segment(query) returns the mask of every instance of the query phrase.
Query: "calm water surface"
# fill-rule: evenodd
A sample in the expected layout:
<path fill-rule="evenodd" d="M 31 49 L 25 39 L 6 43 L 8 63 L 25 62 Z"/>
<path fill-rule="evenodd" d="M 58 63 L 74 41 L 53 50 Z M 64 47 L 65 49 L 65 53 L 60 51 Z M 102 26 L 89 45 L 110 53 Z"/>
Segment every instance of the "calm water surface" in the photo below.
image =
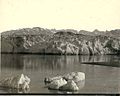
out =
<path fill-rule="evenodd" d="M 44 88 L 44 78 L 49 76 L 52 77 L 59 75 L 63 75 L 70 72 L 76 71 L 80 71 L 85 73 L 86 74 L 86 78 L 85 82 L 82 82 L 78 85 L 80 85 L 80 90 L 76 93 L 120 93 L 120 56 L 109 56 L 111 55 L 103 56 L 68 56 L 48 55 L 32 55 L 14 54 L 16 55 L 10 54 L 3 54 L 1 55 L 0 74 L 0 80 L 3 78 L 10 76 L 12 76 L 23 73 L 24 74 L 29 75 L 27 76 L 31 78 L 30 90 L 25 91 L 25 92 L 32 93 L 65 93 L 63 92 L 62 92 L 54 90 L 49 90 L 46 88 Z M 0 88 L 0 93 L 12 93 L 21 92 L 17 90 L 6 89 Z M 88 63 L 89 63 L 91 64 L 86 64 Z M 87 63 L 85 64 L 86 61 Z M 95 65 L 94 63 L 95 61 Z M 97 64 L 98 62 L 98 66 Z"/>

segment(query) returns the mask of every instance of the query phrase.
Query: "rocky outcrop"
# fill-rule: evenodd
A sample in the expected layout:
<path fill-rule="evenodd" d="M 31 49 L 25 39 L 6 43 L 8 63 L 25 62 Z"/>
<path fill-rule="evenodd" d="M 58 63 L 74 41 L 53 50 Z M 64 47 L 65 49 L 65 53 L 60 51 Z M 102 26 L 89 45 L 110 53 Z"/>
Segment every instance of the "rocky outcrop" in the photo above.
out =
<path fill-rule="evenodd" d="M 79 54 L 79 47 L 75 46 L 75 45 L 68 42 L 66 42 L 54 41 L 50 43 L 45 50 L 45 53 L 58 54 Z"/>
<path fill-rule="evenodd" d="M 33 46 L 39 45 L 39 47 L 42 43 L 42 47 L 44 42 L 45 44 L 49 41 L 49 37 L 50 39 L 53 33 L 50 30 L 37 27 L 33 27 L 35 28 L 30 29 L 32 28 L 28 28 L 17 30 L 15 30 L 4 32 L 1 34 L 1 52 L 6 53 L 36 53 L 41 51 L 37 51 L 40 50 L 40 46 L 39 49 L 38 49 L 35 47 Z"/>
<path fill-rule="evenodd" d="M 102 32 L 104 31 L 95 30 L 92 32 L 82 30 L 79 32 L 78 32 L 75 30 L 53 30 L 45 29 L 37 27 L 33 27 L 35 28 L 26 28 L 18 30 L 13 30 L 1 33 L 1 52 L 4 53 L 30 53 L 49 54 L 55 54 L 72 55 L 76 55 L 80 54 L 83 55 L 87 55 L 106 54 L 120 54 L 120 31 L 119 29 L 108 31 Z M 57 32 L 52 32 L 55 31 Z"/>
<path fill-rule="evenodd" d="M 66 74 L 62 76 L 52 77 L 53 78 L 50 77 L 46 78 L 45 76 L 44 82 L 49 84 L 50 83 L 55 80 L 58 80 L 62 78 L 66 80 L 66 81 L 73 80 L 75 82 L 77 82 L 85 80 L 85 73 L 81 72 L 73 72 Z"/>
<path fill-rule="evenodd" d="M 81 72 L 71 72 L 71 73 L 63 75 L 64 76 L 59 76 L 51 78 L 50 77 L 46 78 L 45 79 L 44 81 L 46 86 L 44 87 L 47 87 L 49 89 L 59 90 L 64 91 L 77 91 L 80 89 L 78 88 L 83 88 L 84 87 L 85 79 L 85 73 Z"/>
<path fill-rule="evenodd" d="M 26 76 L 27 75 L 20 74 L 22 75 L 19 75 L 11 77 L 6 78 L 0 81 L 0 87 L 10 88 L 14 89 L 18 89 L 25 90 L 29 89 L 30 80 L 31 79 Z"/>

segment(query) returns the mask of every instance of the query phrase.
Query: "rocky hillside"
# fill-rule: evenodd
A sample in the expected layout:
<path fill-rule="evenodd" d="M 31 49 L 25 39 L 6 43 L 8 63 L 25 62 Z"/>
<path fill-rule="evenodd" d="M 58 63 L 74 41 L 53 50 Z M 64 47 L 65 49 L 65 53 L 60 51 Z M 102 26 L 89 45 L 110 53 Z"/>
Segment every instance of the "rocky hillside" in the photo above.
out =
<path fill-rule="evenodd" d="M 33 27 L 35 28 L 27 28 L 16 30 L 7 31 L 2 33 L 1 34 L 1 52 L 4 53 L 29 53 L 48 54 L 65 54 L 76 55 L 81 54 L 85 55 L 107 54 L 120 54 L 120 29 L 119 29 L 108 31 L 102 32 L 104 31 L 95 30 L 92 32 L 87 31 L 83 30 L 79 31 L 71 29 L 61 30 L 51 29 L 45 29 L 37 27 Z"/>

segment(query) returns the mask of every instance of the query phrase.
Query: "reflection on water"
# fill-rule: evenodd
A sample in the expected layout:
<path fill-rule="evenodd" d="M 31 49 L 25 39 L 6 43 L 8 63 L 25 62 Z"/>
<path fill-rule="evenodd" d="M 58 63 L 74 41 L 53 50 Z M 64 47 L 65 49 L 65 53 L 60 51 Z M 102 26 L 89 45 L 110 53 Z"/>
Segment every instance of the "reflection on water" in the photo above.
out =
<path fill-rule="evenodd" d="M 72 68 L 75 64 L 79 64 L 83 62 L 106 62 L 106 63 L 108 62 L 112 64 L 112 63 L 117 62 L 118 65 L 120 65 L 120 57 L 118 56 L 114 56 L 110 55 L 106 56 L 64 56 L 52 55 L 54 56 L 48 55 L 16 55 L 8 54 L 4 54 L 3 56 L 2 54 L 1 60 L 2 58 L 1 62 L 2 61 L 1 67 L 4 68 L 15 69 L 19 70 L 23 69 L 30 70 L 40 70 L 38 69 L 44 70 L 48 69 L 51 70 L 55 69 L 60 70 L 67 69 L 68 67 L 68 69 Z"/>
<path fill-rule="evenodd" d="M 46 69 L 53 70 L 62 70 L 74 66 L 74 63 L 78 63 L 79 61 L 79 57 L 77 56 L 54 56 L 56 55 L 51 56 L 47 55 L 48 56 L 40 55 L 41 56 L 37 55 L 12 55 L 8 54 L 10 55 L 2 55 L 2 64 L 1 66 L 6 68 L 13 69 L 21 70 L 22 69 L 31 70 L 35 71 L 33 70 L 40 70 L 38 69 L 44 70 L 48 70 Z"/>
<path fill-rule="evenodd" d="M 52 77 L 57 75 L 57 74 L 61 75 L 74 71 L 80 71 L 85 72 L 86 76 L 86 78 L 85 83 L 81 83 L 79 86 L 81 87 L 79 92 L 77 93 L 87 93 L 85 92 L 92 93 L 100 92 L 107 93 L 119 93 L 120 87 L 120 68 L 118 67 L 112 67 L 113 64 L 115 63 L 119 65 L 120 65 L 120 57 L 118 56 L 111 55 L 101 56 L 102 55 L 96 56 L 68 56 L 50 55 L 34 55 L 12 54 L 2 54 L 1 57 L 0 78 L 4 78 L 11 75 L 11 74 L 14 75 L 23 73 L 27 75 L 31 78 L 31 88 L 30 92 L 35 93 L 60 93 L 60 91 L 50 90 L 44 88 L 44 83 L 43 81 L 45 77 L 50 76 Z M 105 63 L 104 66 L 88 64 L 83 64 L 83 62 L 103 62 Z M 6 92 L 17 92 L 14 90 L 10 91 L 6 90 Z M 111 66 L 105 66 L 106 62 L 108 65 L 108 62 Z M 1 89 L 0 90 L 0 92 L 3 92 Z"/>
<path fill-rule="evenodd" d="M 29 93 L 30 91 L 30 89 L 23 89 L 25 90 L 20 89 L 8 88 L 0 88 L 0 90 L 10 93 Z"/>

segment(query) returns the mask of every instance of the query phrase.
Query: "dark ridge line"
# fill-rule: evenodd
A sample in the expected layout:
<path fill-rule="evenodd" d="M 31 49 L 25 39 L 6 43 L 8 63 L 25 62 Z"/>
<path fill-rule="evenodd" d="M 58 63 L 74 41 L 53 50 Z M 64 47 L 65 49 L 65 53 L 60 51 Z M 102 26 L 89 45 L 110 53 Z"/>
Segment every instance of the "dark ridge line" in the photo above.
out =
<path fill-rule="evenodd" d="M 106 66 L 113 67 L 120 67 L 120 64 L 116 63 L 112 64 L 109 64 L 112 62 L 80 62 L 83 64 L 96 65 Z"/>

